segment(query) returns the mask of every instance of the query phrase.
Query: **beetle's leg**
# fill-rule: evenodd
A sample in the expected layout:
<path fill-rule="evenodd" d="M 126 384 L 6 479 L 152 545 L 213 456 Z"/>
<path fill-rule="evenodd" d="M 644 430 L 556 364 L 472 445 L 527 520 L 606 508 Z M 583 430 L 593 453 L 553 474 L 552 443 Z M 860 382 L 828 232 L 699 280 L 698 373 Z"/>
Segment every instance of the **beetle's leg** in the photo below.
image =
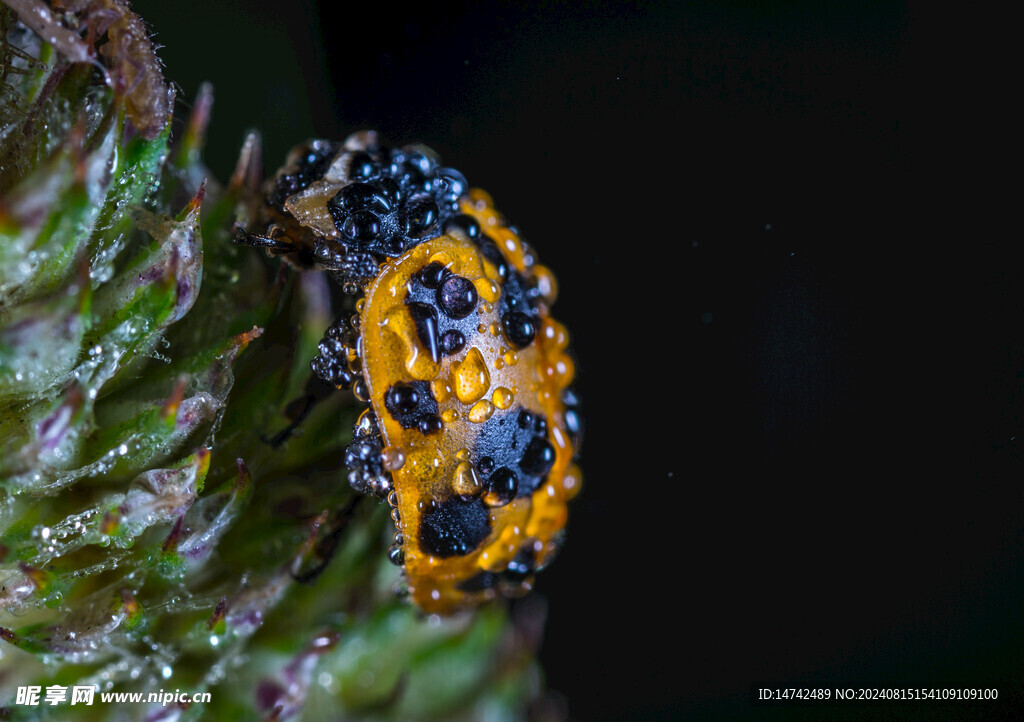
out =
<path fill-rule="evenodd" d="M 307 270 L 313 268 L 316 264 L 313 251 L 313 246 L 307 241 L 302 239 L 296 240 L 289 235 L 278 224 L 272 224 L 264 234 L 246 232 L 241 226 L 236 226 L 233 240 L 236 244 L 268 249 L 271 255 L 282 256 L 296 267 Z"/>
<path fill-rule="evenodd" d="M 291 401 L 286 408 L 285 415 L 291 420 L 286 428 L 264 441 L 275 447 L 280 446 L 291 436 L 313 409 L 316 403 L 336 389 L 348 389 L 363 380 L 352 364 L 358 358 L 357 351 L 358 335 L 350 320 L 350 312 L 338 318 L 326 331 L 318 347 L 319 353 L 310 364 L 312 372 L 305 384 L 303 395 Z"/>
<path fill-rule="evenodd" d="M 236 225 L 234 240 L 236 244 L 266 249 L 273 255 L 281 255 L 298 267 L 306 270 L 316 268 L 329 271 L 350 295 L 354 295 L 377 276 L 379 267 L 377 260 L 368 252 L 353 250 L 334 240 L 317 237 L 311 242 L 300 234 L 300 240 L 295 240 L 275 223 L 263 234 L 248 232 Z"/>
<path fill-rule="evenodd" d="M 305 383 L 303 395 L 289 402 L 285 409 L 285 416 L 291 421 L 286 427 L 272 437 L 263 439 L 265 442 L 276 448 L 285 442 L 303 422 L 312 410 L 315 404 L 333 392 L 334 388 L 326 383 L 318 376 L 310 374 Z"/>
<path fill-rule="evenodd" d="M 294 244 L 289 241 L 255 233 L 250 233 L 239 227 L 236 227 L 233 241 L 239 245 L 248 245 L 254 247 L 265 248 L 276 251 L 287 252 L 295 250 Z"/>
<path fill-rule="evenodd" d="M 324 571 L 336 552 L 340 538 L 363 496 L 358 494 L 353 496 L 345 506 L 337 512 L 336 516 L 327 528 L 326 534 L 314 545 L 312 555 L 315 559 L 314 565 L 308 569 L 293 568 L 290 572 L 291 577 L 301 583 L 308 583 L 314 580 Z"/>

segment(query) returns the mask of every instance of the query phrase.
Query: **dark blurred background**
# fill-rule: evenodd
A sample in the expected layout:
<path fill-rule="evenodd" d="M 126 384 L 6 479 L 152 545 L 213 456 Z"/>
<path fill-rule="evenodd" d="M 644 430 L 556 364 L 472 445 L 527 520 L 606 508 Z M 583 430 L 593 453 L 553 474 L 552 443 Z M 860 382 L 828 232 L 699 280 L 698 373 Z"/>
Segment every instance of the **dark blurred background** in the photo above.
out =
<path fill-rule="evenodd" d="M 947 299 L 964 285 L 956 273 L 937 276 L 914 201 L 929 183 L 911 158 L 918 45 L 907 2 L 564 2 L 419 4 L 137 0 L 133 5 L 154 27 L 169 77 L 179 82 L 182 112 L 203 79 L 214 82 L 216 99 L 207 155 L 216 176 L 227 177 L 247 127 L 261 129 L 270 169 L 300 140 L 374 127 L 393 143 L 424 141 L 493 197 L 558 275 L 561 291 L 555 312 L 573 334 L 587 427 L 583 453 L 585 487 L 574 506 L 564 555 L 537 582 L 550 611 L 542 655 L 549 686 L 563 695 L 572 718 L 587 720 L 794 716 L 955 719 L 976 711 L 994 718 L 1021 701 L 1024 648 L 1020 421 L 1024 408 L 1024 318 L 1019 270 L 1001 267 L 975 299 L 996 331 L 965 343 L 958 332 L 978 319 Z M 975 709 L 962 703 L 857 704 L 836 708 L 752 705 L 755 687 L 997 687 L 1002 701 Z"/>

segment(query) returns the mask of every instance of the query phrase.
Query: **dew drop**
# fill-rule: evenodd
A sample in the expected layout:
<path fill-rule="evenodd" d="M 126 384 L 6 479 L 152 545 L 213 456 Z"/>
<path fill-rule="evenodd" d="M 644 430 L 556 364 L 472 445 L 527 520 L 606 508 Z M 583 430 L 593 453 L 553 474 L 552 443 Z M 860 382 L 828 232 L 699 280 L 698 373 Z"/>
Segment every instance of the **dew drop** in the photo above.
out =
<path fill-rule="evenodd" d="M 453 377 L 456 396 L 463 404 L 471 404 L 481 399 L 490 387 L 490 376 L 482 356 L 478 348 L 474 347 L 469 352 L 463 361 L 453 364 Z"/>
<path fill-rule="evenodd" d="M 404 452 L 400 449 L 389 447 L 383 451 L 383 465 L 386 470 L 391 471 L 395 471 L 403 467 L 406 459 Z"/>
<path fill-rule="evenodd" d="M 508 389 L 504 387 L 497 387 L 492 394 L 492 401 L 497 408 L 503 410 L 508 409 L 514 401 L 514 394 Z"/>
<path fill-rule="evenodd" d="M 471 408 L 468 417 L 472 423 L 482 423 L 488 420 L 493 414 L 495 410 L 495 405 L 489 401 L 485 400 L 480 400 Z"/>
<path fill-rule="evenodd" d="M 447 424 L 451 424 L 455 422 L 459 419 L 461 415 L 458 410 L 454 409 L 448 409 L 441 413 L 441 418 L 443 422 Z"/>
<path fill-rule="evenodd" d="M 507 505 L 515 498 L 518 488 L 518 480 L 515 474 L 506 467 L 500 467 L 488 478 L 483 499 L 489 507 L 499 507 Z"/>
<path fill-rule="evenodd" d="M 431 391 L 435 399 L 438 403 L 442 403 L 446 401 L 451 397 L 452 389 L 446 380 L 442 379 L 436 379 L 431 382 Z"/>
<path fill-rule="evenodd" d="M 460 496 L 464 498 L 474 497 L 480 493 L 482 489 L 482 485 L 472 465 L 467 461 L 462 461 L 456 468 L 453 483 L 453 489 Z"/>

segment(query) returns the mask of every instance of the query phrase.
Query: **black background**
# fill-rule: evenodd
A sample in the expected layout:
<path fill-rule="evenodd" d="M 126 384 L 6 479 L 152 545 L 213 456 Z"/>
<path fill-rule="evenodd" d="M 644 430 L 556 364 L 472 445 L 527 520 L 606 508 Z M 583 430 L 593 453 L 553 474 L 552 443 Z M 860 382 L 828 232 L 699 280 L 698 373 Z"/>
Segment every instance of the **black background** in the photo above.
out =
<path fill-rule="evenodd" d="M 422 4 L 213 1 L 139 2 L 134 5 L 155 29 L 168 74 L 180 84 L 183 111 L 202 79 L 212 80 L 217 97 L 207 156 L 215 174 L 227 177 L 247 127 L 261 129 L 270 168 L 298 141 L 375 127 L 394 143 L 425 141 L 493 198 L 558 275 L 561 292 L 554 312 L 572 331 L 587 425 L 583 451 L 584 491 L 575 501 L 564 555 L 538 581 L 550 610 L 542 657 L 549 686 L 563 695 L 573 719 L 785 716 L 927 718 L 1002 714 L 1021 699 L 1024 563 L 1020 449 L 1024 357 L 1021 271 L 1000 266 L 960 304 L 963 275 L 934 260 L 959 262 L 968 239 L 953 239 L 954 251 L 938 251 L 918 221 L 917 197 L 933 183 L 908 150 L 923 138 L 915 101 L 918 38 L 907 2 L 482 3 Z M 975 708 L 953 703 L 821 708 L 752 706 L 755 687 L 996 687 L 1003 703 Z"/>

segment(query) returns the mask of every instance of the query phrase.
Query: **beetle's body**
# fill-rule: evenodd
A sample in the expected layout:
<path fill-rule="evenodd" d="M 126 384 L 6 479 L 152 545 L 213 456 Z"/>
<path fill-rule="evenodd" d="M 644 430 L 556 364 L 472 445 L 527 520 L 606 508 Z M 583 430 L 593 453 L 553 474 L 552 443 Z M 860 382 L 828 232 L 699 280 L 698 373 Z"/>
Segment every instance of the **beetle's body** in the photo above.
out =
<path fill-rule="evenodd" d="M 426 612 L 447 614 L 496 595 L 529 590 L 534 572 L 547 564 L 557 551 L 567 519 L 566 503 L 579 489 L 580 473 L 574 462 L 579 424 L 569 386 L 574 373 L 566 331 L 548 312 L 557 292 L 554 278 L 512 228 L 507 227 L 483 191 L 470 191 L 459 172 L 443 168 L 422 148 L 383 149 L 373 133 L 359 133 L 342 144 L 316 140 L 299 147 L 268 187 L 264 224 L 268 233 L 253 238 L 303 265 L 316 264 L 330 271 L 357 300 L 355 316 L 348 314 L 330 327 L 311 366 L 316 374 L 337 388 L 350 388 L 371 406 L 356 425 L 356 438 L 346 454 L 350 482 L 358 490 L 388 498 L 397 527 L 391 559 L 403 566 L 413 601 Z"/>

